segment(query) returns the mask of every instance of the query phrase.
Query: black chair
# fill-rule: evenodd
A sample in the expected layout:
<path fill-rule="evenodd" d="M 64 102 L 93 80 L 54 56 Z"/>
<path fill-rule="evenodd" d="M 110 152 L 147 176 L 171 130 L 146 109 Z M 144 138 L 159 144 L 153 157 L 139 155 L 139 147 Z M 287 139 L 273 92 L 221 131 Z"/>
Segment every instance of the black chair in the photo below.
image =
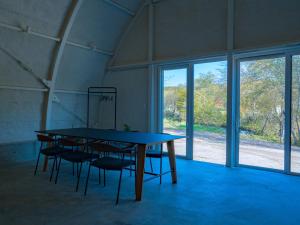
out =
<path fill-rule="evenodd" d="M 100 156 L 97 154 L 93 154 L 88 152 L 83 149 L 79 149 L 84 147 L 84 144 L 75 140 L 69 139 L 60 139 L 59 141 L 59 145 L 64 149 L 69 150 L 63 152 L 58 155 L 59 158 L 58 167 L 55 180 L 55 184 L 57 183 L 61 162 L 62 159 L 70 162 L 73 163 L 73 176 L 74 174 L 74 164 L 76 164 L 77 166 L 77 182 L 75 190 L 77 192 L 78 190 L 80 179 L 82 168 L 82 164 L 85 162 L 98 158 Z M 80 164 L 79 171 L 78 169 L 78 164 Z"/>
<path fill-rule="evenodd" d="M 36 175 L 39 163 L 40 157 L 41 154 L 46 156 L 49 159 L 53 159 L 53 163 L 51 171 L 50 180 L 51 182 L 53 175 L 55 165 L 56 167 L 57 165 L 57 157 L 60 153 L 64 152 L 64 149 L 60 148 L 56 143 L 56 140 L 52 137 L 40 134 L 39 135 L 38 133 L 37 138 L 40 143 L 40 147 L 36 164 L 34 172 L 34 175 Z"/>
<path fill-rule="evenodd" d="M 163 172 L 163 158 L 168 156 L 167 152 L 164 152 L 163 149 L 163 144 L 160 144 L 159 149 L 157 150 L 153 149 L 153 146 L 149 147 L 146 152 L 146 158 L 149 158 L 150 164 L 151 172 L 147 171 L 144 172 L 147 174 L 149 174 L 160 178 L 160 185 L 162 182 L 162 176 L 166 174 L 171 172 L 172 171 L 167 171 Z M 152 159 L 158 159 L 160 160 L 159 164 L 160 163 L 159 173 L 155 173 L 153 168 Z M 168 135 L 167 133 L 162 133 L 160 134 L 164 134 Z M 147 180 L 151 180 L 153 178 L 151 178 Z"/>
<path fill-rule="evenodd" d="M 161 144 L 159 150 L 156 150 L 152 147 L 154 146 L 149 146 L 146 152 L 146 158 L 149 158 L 150 164 L 151 172 L 148 171 L 144 171 L 144 173 L 150 175 L 155 176 L 148 179 L 143 180 L 145 181 L 148 181 L 158 177 L 160 178 L 160 185 L 162 182 L 162 176 L 168 173 L 170 173 L 170 171 L 167 171 L 163 172 L 163 158 L 168 156 L 168 154 L 167 153 L 163 151 L 163 144 Z M 135 171 L 136 174 L 136 145 L 132 144 L 125 144 L 125 146 L 122 142 L 120 145 L 120 147 L 121 145 L 126 152 L 128 156 L 129 154 L 130 160 L 131 160 L 135 161 L 134 168 L 132 168 L 132 166 L 129 167 L 131 168 L 125 168 L 129 170 L 130 170 L 130 174 L 131 176 L 131 171 Z M 160 164 L 159 173 L 155 173 L 153 167 L 152 159 L 155 159 L 153 158 L 161 160 L 160 161 Z M 140 132 L 136 130 L 134 131 L 129 131 L 132 132 Z M 162 133 L 160 134 L 165 134 L 169 135 L 166 133 Z"/>
<path fill-rule="evenodd" d="M 151 171 L 152 172 L 144 170 L 145 175 L 146 174 L 154 176 L 152 177 L 144 180 L 144 181 L 148 181 L 158 177 L 160 178 L 160 185 L 162 182 L 162 176 L 166 174 L 171 172 L 172 171 L 167 171 L 163 172 L 163 158 L 168 156 L 167 152 L 163 152 L 163 144 L 161 144 L 159 148 L 161 149 L 157 150 L 156 151 L 153 147 L 155 146 L 149 146 L 146 152 L 146 158 L 149 158 Z M 135 171 L 135 175 L 136 174 L 136 145 L 134 144 L 114 143 L 112 143 L 113 145 L 123 149 L 124 151 L 125 156 L 129 157 L 131 161 L 132 159 L 135 163 L 130 166 L 130 168 L 126 168 L 124 169 L 130 170 L 130 176 L 132 171 Z M 152 159 L 158 159 L 160 160 L 160 164 L 159 173 L 155 173 L 153 167 Z M 140 132 L 136 130 L 132 131 L 129 132 Z M 162 133 L 160 134 L 164 134 L 168 135 L 167 133 Z"/>
<path fill-rule="evenodd" d="M 135 162 L 131 160 L 126 160 L 125 157 L 126 152 L 123 150 L 114 146 L 108 145 L 110 144 L 99 143 L 95 143 L 91 145 L 93 150 L 99 152 L 102 156 L 102 157 L 92 161 L 90 163 L 87 176 L 85 190 L 84 194 L 86 195 L 87 191 L 91 167 L 95 167 L 99 169 L 103 169 L 104 171 L 104 187 L 106 184 L 105 171 L 107 170 L 116 171 L 120 171 L 119 181 L 118 186 L 117 196 L 116 200 L 116 204 L 118 204 L 121 185 L 122 176 L 123 170 L 124 169 L 134 164 L 135 164 Z M 118 153 L 122 155 L 122 158 L 118 157 Z M 109 156 L 108 153 L 113 153 L 113 156 Z"/>
<path fill-rule="evenodd" d="M 137 154 L 136 156 L 137 145 L 135 144 L 121 143 L 115 142 L 111 142 L 113 143 L 108 143 L 111 145 L 116 147 L 120 149 L 122 153 L 116 153 L 119 154 L 120 158 L 125 157 L 125 159 L 128 159 L 134 162 L 136 162 L 136 160 Z M 131 167 L 125 169 L 130 171 L 130 176 L 132 176 L 132 171 L 134 171 L 136 177 L 136 163 L 131 165 L 129 166 Z"/>
<path fill-rule="evenodd" d="M 160 185 L 162 182 L 162 176 L 170 172 L 170 171 L 163 172 L 162 170 L 164 169 L 162 168 L 163 162 L 163 158 L 167 156 L 167 153 L 163 152 L 163 144 L 161 144 L 160 149 L 161 150 L 154 150 L 151 148 L 149 148 L 146 152 L 146 158 L 149 158 L 150 164 L 151 172 L 146 171 L 145 173 L 148 174 L 155 176 L 160 178 Z M 160 163 L 159 173 L 156 173 L 154 172 L 152 160 L 154 158 L 158 159 L 160 160 L 159 164 Z"/>

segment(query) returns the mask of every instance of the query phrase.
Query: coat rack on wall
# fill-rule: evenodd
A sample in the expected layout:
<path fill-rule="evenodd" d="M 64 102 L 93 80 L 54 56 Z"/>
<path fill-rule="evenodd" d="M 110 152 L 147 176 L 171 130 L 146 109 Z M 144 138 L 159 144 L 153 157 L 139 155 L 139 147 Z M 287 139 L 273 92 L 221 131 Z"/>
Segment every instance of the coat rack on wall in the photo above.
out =
<path fill-rule="evenodd" d="M 114 129 L 118 128 L 117 127 L 117 88 L 113 87 L 89 87 L 88 90 L 87 110 L 87 128 L 89 128 L 90 124 L 89 125 L 90 109 L 90 99 L 91 95 L 100 95 L 100 102 L 104 102 L 102 101 L 109 102 L 114 101 Z"/>

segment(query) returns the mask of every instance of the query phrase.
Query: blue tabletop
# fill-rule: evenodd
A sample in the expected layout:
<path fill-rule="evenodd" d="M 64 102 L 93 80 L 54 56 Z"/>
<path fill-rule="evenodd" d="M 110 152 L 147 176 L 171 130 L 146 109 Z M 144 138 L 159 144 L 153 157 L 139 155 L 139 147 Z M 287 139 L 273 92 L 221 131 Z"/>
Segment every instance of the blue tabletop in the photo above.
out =
<path fill-rule="evenodd" d="M 121 142 L 125 143 L 142 144 L 148 145 L 153 144 L 157 144 L 174 140 L 178 139 L 185 138 L 184 136 L 180 136 L 167 134 L 154 133 L 138 132 L 129 132 L 113 130 L 102 129 L 84 128 L 71 128 L 69 129 L 63 129 L 49 130 L 35 131 L 38 133 L 42 133 L 46 134 L 55 135 L 75 137 L 81 138 L 101 140 Z"/>

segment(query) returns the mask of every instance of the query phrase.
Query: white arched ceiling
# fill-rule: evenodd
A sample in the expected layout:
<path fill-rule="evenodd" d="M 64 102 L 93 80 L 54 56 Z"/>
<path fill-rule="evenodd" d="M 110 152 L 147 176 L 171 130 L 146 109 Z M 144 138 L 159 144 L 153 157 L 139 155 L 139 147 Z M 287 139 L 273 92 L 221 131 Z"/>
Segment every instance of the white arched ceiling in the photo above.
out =
<path fill-rule="evenodd" d="M 114 53 L 115 48 L 122 34 L 129 22 L 135 15 L 135 10 L 140 2 L 139 0 L 131 1 L 127 1 L 95 0 L 84 0 L 73 24 L 69 35 L 68 36 L 68 41 L 74 43 L 80 43 L 93 49 L 98 49 L 102 52 L 88 51 L 81 48 L 75 48 L 72 46 L 67 46 L 64 48 L 64 52 L 60 60 L 61 64 L 57 72 L 58 74 L 55 89 L 83 91 L 86 91 L 89 86 L 97 86 L 101 85 L 101 81 L 106 69 L 106 65 L 108 61 Z M 50 96 L 49 101 L 47 117 L 48 124 L 56 125 L 57 121 L 51 121 L 51 112 L 52 114 L 51 103 L 52 97 Z M 85 114 L 82 115 L 79 126 L 85 125 L 82 121 L 86 121 Z M 86 105 L 85 99 L 82 100 L 81 105 Z M 63 94 L 55 94 L 61 99 Z M 70 122 L 73 126 L 74 122 Z M 125 3 L 130 3 L 129 6 Z"/>
<path fill-rule="evenodd" d="M 69 8 L 71 0 L 53 0 L 49 1 L 31 0 L 0 0 L 0 21 L 9 24 L 19 26 L 24 26 L 28 25 L 32 27 L 33 30 L 48 34 L 56 37 L 59 33 L 63 19 L 65 16 Z"/>
<path fill-rule="evenodd" d="M 102 50 L 108 54 L 100 54 L 93 52 L 86 51 L 85 49 L 75 48 L 71 46 L 66 47 L 64 53 L 61 64 L 57 84 L 57 89 L 80 90 L 85 90 L 89 86 L 97 84 L 98 86 L 104 71 L 106 63 L 113 54 L 116 44 L 127 25 L 134 15 L 134 11 L 139 3 L 140 1 L 135 0 L 125 1 L 114 1 L 129 9 L 129 12 L 124 11 L 105 0 L 85 0 L 82 5 L 74 23 L 70 34 L 68 40 L 75 43 L 81 43 L 92 48 L 95 47 Z M 130 2 L 129 6 L 125 5 Z M 74 82 L 69 82 L 70 79 Z"/>
<path fill-rule="evenodd" d="M 43 107 L 48 101 L 46 97 L 50 86 L 58 99 L 50 113 L 54 112 L 53 127 L 75 125 L 79 120 L 84 120 L 85 112 L 79 110 L 77 115 L 76 109 L 72 118 L 72 112 L 66 112 L 67 107 L 72 105 L 75 109 L 85 104 L 85 97 L 78 91 L 86 91 L 88 86 L 99 85 L 107 63 L 114 53 L 116 46 L 128 24 L 133 19 L 136 12 L 143 0 L 84 0 L 75 18 L 68 36 L 60 58 L 56 57 L 64 33 L 71 8 L 78 0 L 0 0 L 0 102 L 2 106 L 0 112 L 0 129 L 8 129 L 8 134 L 0 134 L 0 142 L 8 142 L 18 140 L 32 139 L 34 130 L 42 128 L 42 119 L 47 111 Z M 53 66 L 58 59 L 58 64 L 56 81 L 50 85 L 52 77 Z M 55 113 L 59 111 L 68 114 L 60 117 Z M 17 117 L 17 114 L 25 115 Z"/>

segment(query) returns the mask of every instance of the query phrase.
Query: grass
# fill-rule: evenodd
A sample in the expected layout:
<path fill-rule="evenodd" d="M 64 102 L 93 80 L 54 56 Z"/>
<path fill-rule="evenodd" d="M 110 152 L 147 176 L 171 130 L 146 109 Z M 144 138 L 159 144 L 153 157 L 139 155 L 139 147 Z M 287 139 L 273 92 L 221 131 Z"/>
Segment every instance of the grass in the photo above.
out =
<path fill-rule="evenodd" d="M 195 124 L 194 127 L 194 131 L 203 132 L 209 132 L 214 133 L 223 134 L 226 132 L 225 128 L 216 126 L 212 126 L 206 125 Z M 181 130 L 182 131 L 186 129 L 186 123 L 185 121 L 181 122 L 166 120 L 164 120 L 164 128 L 171 129 Z"/>
<path fill-rule="evenodd" d="M 242 138 L 254 140 L 261 141 L 266 141 L 279 144 L 280 143 L 278 137 L 272 136 L 263 135 L 249 134 L 241 134 L 240 137 Z"/>
<path fill-rule="evenodd" d="M 222 134 L 226 133 L 226 129 L 222 127 L 207 125 L 195 124 L 194 127 L 194 131 L 201 132 L 208 132 L 218 134 Z M 280 143 L 278 139 L 278 137 L 264 135 L 250 134 L 241 134 L 240 137 L 243 138 L 253 140 L 262 141 L 266 141 L 274 143 Z M 183 131 L 186 129 L 186 122 L 184 121 L 180 122 L 176 121 L 173 121 L 165 119 L 164 122 L 164 128 L 168 129 L 172 129 L 176 130 Z"/>

